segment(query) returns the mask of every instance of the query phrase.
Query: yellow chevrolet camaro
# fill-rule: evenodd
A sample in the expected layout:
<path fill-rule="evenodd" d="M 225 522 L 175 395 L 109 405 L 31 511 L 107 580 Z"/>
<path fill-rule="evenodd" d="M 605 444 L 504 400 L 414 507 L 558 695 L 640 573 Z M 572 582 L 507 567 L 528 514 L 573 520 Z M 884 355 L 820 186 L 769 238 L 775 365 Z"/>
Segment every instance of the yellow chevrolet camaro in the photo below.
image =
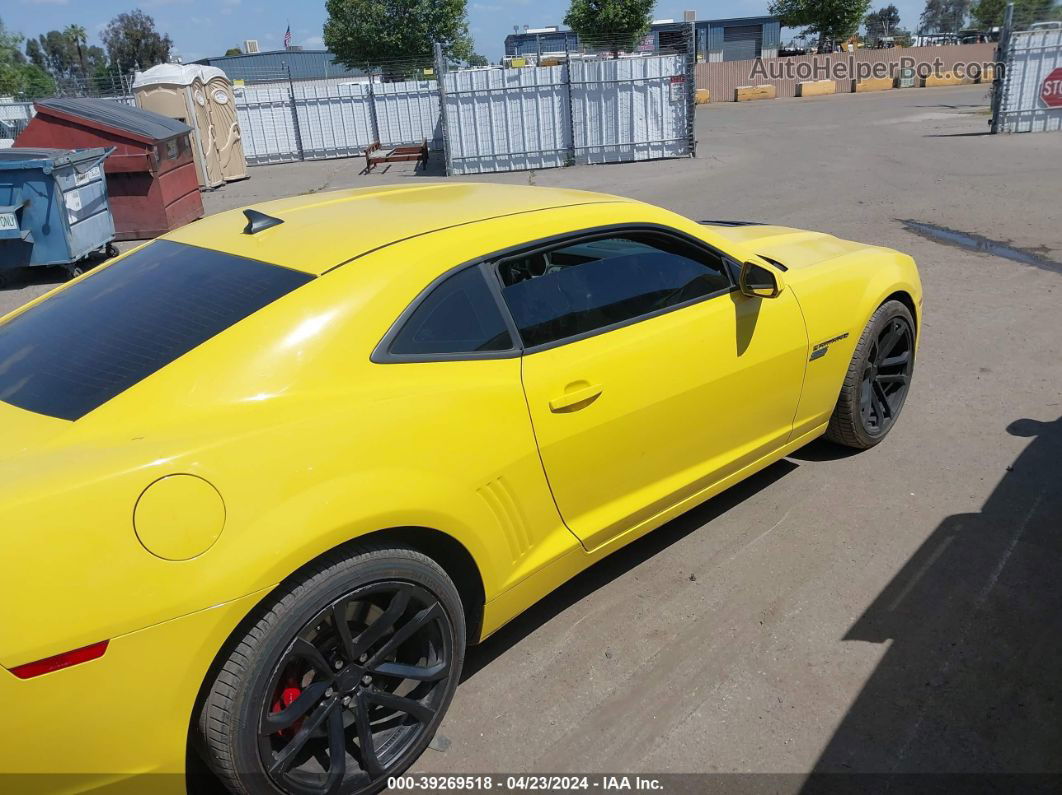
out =
<path fill-rule="evenodd" d="M 0 581 L 0 703 L 4 704 L 0 772 L 63 774 L 29 778 L 36 788 L 85 789 L 147 773 L 183 773 L 195 753 L 236 793 L 372 792 L 411 764 L 430 742 L 456 689 L 465 650 L 595 561 L 821 435 L 860 449 L 877 444 L 895 424 L 910 385 L 923 297 L 914 261 L 904 254 L 796 229 L 737 222 L 696 222 L 635 200 L 570 190 L 441 183 L 423 186 L 363 189 L 276 201 L 213 216 L 143 245 L 0 320 L 0 505 L 5 563 Z M 179 780 L 176 775 L 153 777 L 152 791 Z"/>

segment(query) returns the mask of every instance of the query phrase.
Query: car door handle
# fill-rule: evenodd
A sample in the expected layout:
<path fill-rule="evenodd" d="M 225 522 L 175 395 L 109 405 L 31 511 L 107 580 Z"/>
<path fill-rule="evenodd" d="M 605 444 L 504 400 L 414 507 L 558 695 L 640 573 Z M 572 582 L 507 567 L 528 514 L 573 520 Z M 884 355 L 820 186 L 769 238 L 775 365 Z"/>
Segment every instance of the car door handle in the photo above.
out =
<path fill-rule="evenodd" d="M 587 385 L 566 392 L 562 396 L 550 400 L 549 405 L 551 411 L 557 413 L 576 410 L 584 407 L 594 400 L 602 393 L 603 389 L 602 385 Z"/>

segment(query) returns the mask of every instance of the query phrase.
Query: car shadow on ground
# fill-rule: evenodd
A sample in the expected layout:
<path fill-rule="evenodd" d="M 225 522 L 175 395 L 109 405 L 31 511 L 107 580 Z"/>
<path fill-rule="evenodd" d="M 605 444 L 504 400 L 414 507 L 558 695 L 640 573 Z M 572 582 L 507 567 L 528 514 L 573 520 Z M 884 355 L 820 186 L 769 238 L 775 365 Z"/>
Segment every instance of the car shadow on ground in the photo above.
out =
<path fill-rule="evenodd" d="M 882 774 L 858 778 L 861 790 L 898 789 L 925 791 L 1062 791 L 1062 479 L 1062 420 L 1046 422 L 1024 419 L 1010 424 L 1008 433 L 1032 440 L 998 482 L 980 512 L 950 516 L 940 524 L 844 636 L 844 640 L 889 645 L 821 755 L 803 791 L 813 793 L 856 784 L 838 773 Z M 939 774 L 978 774 L 957 779 Z M 911 774 L 937 774 L 932 780 Z"/>
<path fill-rule="evenodd" d="M 528 635 L 586 596 L 643 563 L 739 504 L 760 492 L 798 468 L 798 464 L 784 460 L 778 462 L 603 559 L 552 592 L 482 643 L 467 650 L 461 682 L 469 679 Z"/>

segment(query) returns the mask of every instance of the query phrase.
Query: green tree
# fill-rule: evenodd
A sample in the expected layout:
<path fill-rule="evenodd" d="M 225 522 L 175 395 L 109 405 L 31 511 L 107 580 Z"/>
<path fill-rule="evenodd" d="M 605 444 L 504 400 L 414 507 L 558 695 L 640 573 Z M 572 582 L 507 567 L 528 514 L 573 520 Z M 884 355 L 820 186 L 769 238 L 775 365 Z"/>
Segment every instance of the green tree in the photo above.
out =
<path fill-rule="evenodd" d="M 324 43 L 335 56 L 336 61 L 349 67 L 370 71 L 383 67 L 386 74 L 399 73 L 432 63 L 434 42 L 441 43 L 445 56 L 454 61 L 462 61 L 472 55 L 472 43 L 468 31 L 466 0 L 326 0 L 327 16 L 323 33 Z"/>
<path fill-rule="evenodd" d="M 467 57 L 466 64 L 470 67 L 484 67 L 490 65 L 488 60 L 485 56 L 475 53 L 473 53 Z"/>
<path fill-rule="evenodd" d="M 970 12 L 971 0 L 926 0 L 925 6 L 920 18 L 920 31 L 924 33 L 953 33 L 963 29 L 967 18 Z"/>
<path fill-rule="evenodd" d="M 870 6 L 870 0 L 772 0 L 769 6 L 769 12 L 780 18 L 783 26 L 804 28 L 804 34 L 818 34 L 820 42 L 827 41 L 836 42 L 845 40 L 855 34 L 866 16 Z"/>
<path fill-rule="evenodd" d="M 43 70 L 47 70 L 47 61 L 43 50 L 38 40 L 30 37 L 26 42 L 25 52 L 30 62 Z"/>
<path fill-rule="evenodd" d="M 234 56 L 242 54 L 242 50 L 238 47 L 231 47 L 226 50 L 225 56 Z"/>
<path fill-rule="evenodd" d="M 63 32 L 76 54 L 76 61 L 81 77 L 87 76 L 84 48 L 87 44 L 85 27 L 78 25 L 72 24 L 67 26 Z"/>
<path fill-rule="evenodd" d="M 893 36 L 899 25 L 900 15 L 896 6 L 891 4 L 871 13 L 866 16 L 864 22 L 867 34 L 867 38 L 871 44 L 876 44 L 879 39 L 886 37 Z"/>
<path fill-rule="evenodd" d="M 616 58 L 619 52 L 632 50 L 650 29 L 655 0 L 573 0 L 563 21 L 579 35 L 581 43 L 608 50 Z"/>
<path fill-rule="evenodd" d="M 1015 7 L 1013 20 L 1016 29 L 1024 28 L 1034 22 L 1062 19 L 1062 4 L 1053 0 L 1014 0 Z M 1005 10 L 1008 0 L 980 0 L 970 10 L 972 18 L 979 28 L 985 29 L 1003 25 Z"/>
<path fill-rule="evenodd" d="M 103 42 L 112 65 L 122 73 L 126 73 L 134 69 L 144 69 L 168 61 L 172 44 L 170 37 L 157 31 L 153 18 L 137 9 L 130 12 L 119 14 L 110 21 L 100 36 Z"/>
<path fill-rule="evenodd" d="M 0 19 L 0 96 L 16 96 L 27 99 L 33 99 L 54 94 L 55 90 L 55 83 L 48 74 L 32 62 L 28 63 L 20 48 L 23 38 L 20 34 L 8 31 Z"/>
<path fill-rule="evenodd" d="M 47 72 L 33 64 L 26 63 L 19 66 L 20 78 L 20 93 L 23 98 L 29 100 L 54 96 L 56 92 L 56 82 Z"/>

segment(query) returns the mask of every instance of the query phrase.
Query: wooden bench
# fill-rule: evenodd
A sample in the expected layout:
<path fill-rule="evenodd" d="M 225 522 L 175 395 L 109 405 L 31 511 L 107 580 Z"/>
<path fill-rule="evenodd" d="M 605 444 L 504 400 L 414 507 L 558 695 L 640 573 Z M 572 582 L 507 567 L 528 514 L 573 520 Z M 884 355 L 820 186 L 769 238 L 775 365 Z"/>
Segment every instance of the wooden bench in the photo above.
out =
<path fill-rule="evenodd" d="M 419 145 L 398 146 L 383 148 L 379 142 L 375 142 L 368 147 L 365 152 L 366 165 L 363 173 L 367 174 L 379 163 L 418 161 L 413 170 L 419 165 L 423 168 L 427 166 L 429 155 L 427 141 L 425 140 Z"/>

